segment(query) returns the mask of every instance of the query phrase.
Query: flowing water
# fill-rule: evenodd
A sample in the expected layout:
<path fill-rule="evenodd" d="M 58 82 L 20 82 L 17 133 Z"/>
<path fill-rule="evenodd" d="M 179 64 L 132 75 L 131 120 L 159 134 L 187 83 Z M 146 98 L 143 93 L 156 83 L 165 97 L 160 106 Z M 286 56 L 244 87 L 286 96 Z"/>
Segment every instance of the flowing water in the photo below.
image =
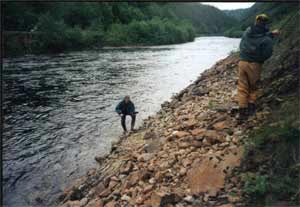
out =
<path fill-rule="evenodd" d="M 193 42 L 175 45 L 144 47 L 106 48 L 96 51 L 85 51 L 65 53 L 54 55 L 27 56 L 20 58 L 5 59 L 3 67 L 4 110 L 3 161 L 4 205 L 12 207 L 41 206 L 55 206 L 58 193 L 72 181 L 85 173 L 88 169 L 96 166 L 95 156 L 107 153 L 110 149 L 110 143 L 117 140 L 121 132 L 120 120 L 114 110 L 117 103 L 126 95 L 130 95 L 139 113 L 137 117 L 137 125 L 141 124 L 143 119 L 159 110 L 161 103 L 169 99 L 174 93 L 179 91 L 194 81 L 201 72 L 210 67 L 218 60 L 227 56 L 230 52 L 238 47 L 239 39 L 234 39 L 222 37 L 199 37 Z"/>

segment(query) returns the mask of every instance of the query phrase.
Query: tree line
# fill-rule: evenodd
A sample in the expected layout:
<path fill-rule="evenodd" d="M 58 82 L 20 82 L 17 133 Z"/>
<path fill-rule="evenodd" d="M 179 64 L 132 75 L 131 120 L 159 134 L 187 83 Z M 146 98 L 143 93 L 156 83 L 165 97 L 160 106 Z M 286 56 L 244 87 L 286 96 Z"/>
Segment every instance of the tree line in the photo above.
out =
<path fill-rule="evenodd" d="M 191 41 L 198 35 L 205 34 L 222 34 L 224 30 L 232 26 L 233 20 L 216 8 L 198 3 L 167 3 L 163 2 L 159 3 L 139 2 L 34 2 L 5 2 L 3 5 L 3 25 L 4 31 L 15 31 L 15 33 L 4 33 L 5 42 L 4 47 L 5 53 L 12 54 L 23 53 L 28 50 L 27 46 L 20 43 L 18 36 L 20 31 L 24 32 L 32 33 L 30 44 L 30 52 L 42 53 L 45 52 L 58 52 L 62 51 L 105 46 L 144 45 L 155 45 L 181 43 Z"/>

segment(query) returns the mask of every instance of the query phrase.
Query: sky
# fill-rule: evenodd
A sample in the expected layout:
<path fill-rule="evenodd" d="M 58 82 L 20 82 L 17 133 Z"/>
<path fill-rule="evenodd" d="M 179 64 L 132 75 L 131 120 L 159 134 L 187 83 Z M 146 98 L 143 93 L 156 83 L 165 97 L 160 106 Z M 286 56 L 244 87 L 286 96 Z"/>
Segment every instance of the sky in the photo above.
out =
<path fill-rule="evenodd" d="M 234 2 L 236 3 L 226 2 L 222 3 L 218 2 L 205 2 L 201 3 L 204 4 L 214 6 L 221 10 L 229 10 L 233 9 L 248 8 L 252 6 L 255 2 L 247 3 Z"/>

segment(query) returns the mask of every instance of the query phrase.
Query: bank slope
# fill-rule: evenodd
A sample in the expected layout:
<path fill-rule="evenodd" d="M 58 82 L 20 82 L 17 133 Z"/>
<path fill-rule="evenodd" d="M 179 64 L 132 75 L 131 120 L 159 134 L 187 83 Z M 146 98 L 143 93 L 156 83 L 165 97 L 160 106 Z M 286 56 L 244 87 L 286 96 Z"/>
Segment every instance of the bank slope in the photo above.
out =
<path fill-rule="evenodd" d="M 144 121 L 144 125 L 136 132 L 112 145 L 111 153 L 106 156 L 95 158 L 99 163 L 99 168 L 89 170 L 86 176 L 79 179 L 60 196 L 60 205 L 65 206 L 168 206 L 217 206 L 228 207 L 232 206 L 285 205 L 299 205 L 299 193 L 298 189 L 299 173 L 299 107 L 299 37 L 298 16 L 294 16 L 283 28 L 283 33 L 275 47 L 274 55 L 264 66 L 261 85 L 262 93 L 258 100 L 259 106 L 256 116 L 250 118 L 244 125 L 238 125 L 235 118 L 237 71 L 238 58 L 237 53 L 215 64 L 211 69 L 207 70 L 192 84 L 178 94 L 169 102 L 162 104 L 162 108 L 156 115 Z"/>
<path fill-rule="evenodd" d="M 91 207 L 96 203 L 100 205 L 114 206 L 118 203 L 121 207 L 127 204 L 134 205 L 163 206 L 170 204 L 178 203 L 185 206 L 191 203 L 198 205 L 206 203 L 220 205 L 227 202 L 232 197 L 229 193 L 234 186 L 227 186 L 225 180 L 235 166 L 239 166 L 243 153 L 242 146 L 245 126 L 238 126 L 234 116 L 231 116 L 230 112 L 235 99 L 237 57 L 236 54 L 217 63 L 213 68 L 204 72 L 199 79 L 180 93 L 169 103 L 164 103 L 158 114 L 145 120 L 144 126 L 135 133 L 123 139 L 118 143 L 112 146 L 112 152 L 104 158 L 97 158 L 101 168 L 89 171 L 87 176 L 83 177 L 72 187 L 66 190 L 61 198 L 65 206 L 74 206 L 86 204 Z"/>

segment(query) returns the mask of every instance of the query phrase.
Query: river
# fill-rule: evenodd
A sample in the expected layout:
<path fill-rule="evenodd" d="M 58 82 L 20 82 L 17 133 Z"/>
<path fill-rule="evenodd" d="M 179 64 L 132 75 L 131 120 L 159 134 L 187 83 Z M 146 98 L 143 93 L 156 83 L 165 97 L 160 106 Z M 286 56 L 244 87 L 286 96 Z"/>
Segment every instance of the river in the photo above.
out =
<path fill-rule="evenodd" d="M 143 119 L 158 111 L 162 103 L 194 81 L 204 70 L 209 68 L 218 60 L 226 57 L 231 51 L 238 49 L 239 39 L 220 37 L 197 37 L 194 42 L 174 45 L 142 47 L 106 48 L 95 51 L 85 51 L 64 53 L 53 55 L 29 55 L 19 58 L 4 59 L 3 66 L 4 116 L 3 139 L 3 162 L 4 206 L 15 207 L 38 206 L 54 206 L 58 194 L 73 180 L 84 174 L 88 169 L 96 166 L 95 156 L 107 153 L 110 149 L 110 143 L 117 140 L 122 131 L 119 118 L 114 111 L 116 104 L 126 95 L 130 95 L 139 113 L 137 117 L 137 126 L 141 124 Z"/>

